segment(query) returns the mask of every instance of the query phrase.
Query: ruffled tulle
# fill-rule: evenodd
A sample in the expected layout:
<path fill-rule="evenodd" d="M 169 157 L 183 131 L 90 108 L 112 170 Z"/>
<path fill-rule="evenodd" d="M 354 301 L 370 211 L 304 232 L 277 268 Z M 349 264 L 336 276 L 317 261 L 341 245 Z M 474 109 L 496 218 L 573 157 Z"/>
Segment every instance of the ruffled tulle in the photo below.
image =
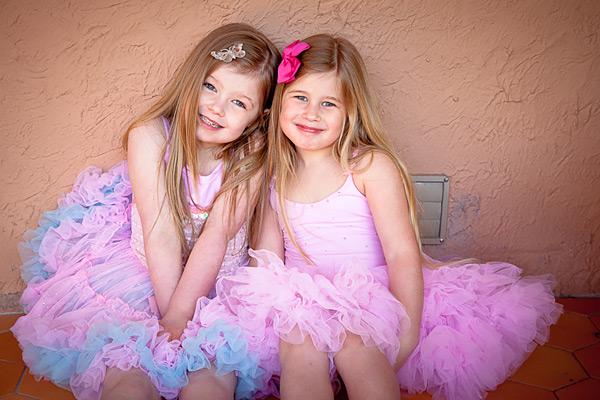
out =
<path fill-rule="evenodd" d="M 59 386 L 72 390 L 76 397 L 85 400 L 99 398 L 107 368 L 116 367 L 122 370 L 138 368 L 147 374 L 161 395 L 168 399 L 177 398 L 180 388 L 188 384 L 187 371 L 209 366 L 208 361 L 203 365 L 189 361 L 195 357 L 185 353 L 179 340 L 168 341 L 166 336 L 158 336 L 161 331 L 148 269 L 139 261 L 131 247 L 131 190 L 126 163 L 122 162 L 104 174 L 99 168 L 88 168 L 77 177 L 72 191 L 61 198 L 57 209 L 43 214 L 38 228 L 25 234 L 26 242 L 19 245 L 23 264 L 20 271 L 28 285 L 21 299 L 22 307 L 27 314 L 16 322 L 12 329 L 23 350 L 23 358 L 34 375 L 50 379 Z M 245 354 L 245 344 L 233 327 L 219 326 L 220 331 L 226 338 L 227 345 L 219 347 L 222 343 L 212 332 L 196 331 L 197 337 L 188 332 L 186 347 L 193 341 L 197 348 L 206 350 L 205 360 L 214 359 L 220 371 L 240 371 L 240 389 L 247 395 L 254 389 L 257 382 L 262 384 L 256 356 Z M 200 349 L 192 353 L 200 358 Z"/>
<path fill-rule="evenodd" d="M 419 344 L 397 376 L 400 386 L 411 393 L 429 391 L 437 399 L 480 399 L 501 383 L 517 369 L 537 345 L 547 341 L 550 325 L 556 322 L 563 308 L 556 303 L 552 294 L 553 280 L 551 276 L 521 277 L 521 269 L 506 263 L 488 263 L 440 267 L 435 269 L 424 268 L 425 296 Z M 272 378 L 280 374 L 278 347 L 280 338 L 290 343 L 301 343 L 308 334 L 318 350 L 329 353 L 331 359 L 342 346 L 347 331 L 359 335 L 367 346 L 377 346 L 391 362 L 395 360 L 399 347 L 398 337 L 409 328 L 409 324 L 404 308 L 388 291 L 386 266 L 368 269 L 353 261 L 345 263 L 331 279 L 314 272 L 318 269 L 309 266 L 304 270 L 287 266 L 272 252 L 251 250 L 250 254 L 258 260 L 259 268 L 242 268 L 236 275 L 220 280 L 217 285 L 217 298 L 197 309 L 196 320 L 208 327 L 224 319 L 230 324 L 242 326 L 249 352 L 260 355 L 260 366 L 265 370 L 263 395 L 277 394 Z M 336 369 L 331 362 L 332 378 Z"/>
<path fill-rule="evenodd" d="M 209 368 L 211 361 L 217 370 L 215 375 L 219 376 L 235 371 L 238 378 L 235 394 L 236 399 L 251 399 L 255 393 L 264 387 L 262 377 L 266 372 L 259 367 L 259 354 L 248 352 L 248 345 L 241 327 L 229 324 L 224 320 L 217 320 L 207 328 L 200 325 L 196 315 L 186 329 L 182 338 L 183 355 L 185 364 L 189 371 L 194 371 L 204 368 Z M 199 300 L 197 310 L 201 309 L 203 305 L 208 304 L 208 299 L 204 298 Z"/>
<path fill-rule="evenodd" d="M 210 361 L 216 365 L 219 374 L 235 371 L 239 378 L 236 397 L 250 397 L 254 391 L 263 386 L 257 355 L 249 353 L 240 328 L 222 323 L 208 329 L 190 323 L 183 344 L 178 340 L 169 341 L 166 335 L 158 336 L 162 330 L 148 271 L 131 248 L 131 211 L 132 195 L 126 163 L 122 162 L 105 173 L 96 168 L 88 168 L 78 176 L 71 192 L 61 198 L 57 209 L 43 214 L 38 228 L 25 234 L 26 242 L 20 245 L 23 278 L 28 284 L 21 299 L 22 306 L 27 315 L 19 319 L 11 329 L 23 349 L 23 358 L 34 375 L 50 379 L 59 386 L 69 389 L 80 399 L 99 399 L 107 368 L 114 367 L 124 370 L 138 368 L 147 374 L 161 395 L 167 399 L 174 399 L 188 382 L 187 372 L 210 367 Z"/>
<path fill-rule="evenodd" d="M 71 389 L 78 398 L 92 399 L 99 398 L 107 367 L 117 367 L 125 371 L 135 366 L 146 372 L 163 397 L 171 399 L 177 397 L 180 387 L 187 382 L 178 341 L 168 342 L 167 337 L 157 336 L 161 329 L 153 309 L 153 292 L 147 268 L 138 261 L 129 244 L 131 235 L 130 220 L 131 191 L 126 163 L 120 163 L 106 173 L 96 168 L 88 168 L 78 176 L 72 191 L 59 200 L 59 208 L 44 214 L 37 229 L 26 233 L 26 242 L 20 246 L 23 261 L 22 274 L 28 285 L 21 299 L 22 306 L 27 315 L 19 319 L 12 329 L 23 350 L 23 358 L 34 375 L 49 378 L 59 386 Z"/>
<path fill-rule="evenodd" d="M 437 399 L 480 399 L 510 376 L 539 344 L 545 343 L 548 338 L 550 325 L 557 321 L 562 311 L 562 306 L 556 303 L 552 293 L 554 281 L 550 275 L 521 277 L 521 269 L 507 263 L 487 263 L 443 267 L 435 269 L 424 268 L 425 296 L 419 344 L 397 375 L 402 388 L 412 393 L 427 391 Z"/>
<path fill-rule="evenodd" d="M 395 360 L 399 347 L 399 336 L 409 328 L 409 322 L 404 308 L 391 294 L 387 288 L 387 282 L 377 279 L 370 270 L 358 263 L 348 262 L 330 279 L 316 273 L 310 273 L 291 267 L 285 267 L 280 259 L 274 254 L 265 250 L 256 251 L 250 250 L 250 254 L 258 260 L 258 268 L 240 268 L 235 275 L 221 279 L 216 286 L 217 296 L 207 304 L 197 308 L 197 315 L 193 318 L 206 327 L 225 319 L 229 324 L 242 326 L 249 352 L 260 356 L 260 366 L 267 372 L 263 377 L 264 389 L 258 393 L 262 395 L 274 394 L 275 386 L 270 379 L 280 373 L 278 351 L 280 338 L 290 343 L 301 343 L 309 335 L 317 349 L 328 353 L 331 359 L 341 348 L 348 331 L 361 337 L 367 346 L 377 346 L 391 361 Z M 332 378 L 336 370 L 331 362 Z"/>

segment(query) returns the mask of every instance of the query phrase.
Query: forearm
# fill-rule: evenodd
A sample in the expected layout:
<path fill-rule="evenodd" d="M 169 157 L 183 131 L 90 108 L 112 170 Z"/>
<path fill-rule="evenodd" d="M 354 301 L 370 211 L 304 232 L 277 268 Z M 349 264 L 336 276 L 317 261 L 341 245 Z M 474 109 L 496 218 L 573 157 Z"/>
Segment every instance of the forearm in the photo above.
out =
<path fill-rule="evenodd" d="M 404 305 L 411 324 L 409 330 L 401 333 L 400 342 L 400 350 L 397 356 L 394 370 L 398 370 L 406 361 L 417 345 L 419 340 L 420 329 L 423 305 L 424 292 L 423 278 L 420 260 L 419 256 L 406 255 L 403 257 L 398 257 L 392 260 L 388 265 L 390 290 L 395 297 Z"/>
<path fill-rule="evenodd" d="M 228 241 L 226 237 L 219 235 L 207 235 L 203 234 L 201 238 L 194 247 L 172 296 L 168 311 L 190 321 L 193 316 L 197 299 L 203 296 L 207 296 L 214 284 L 225 255 Z"/>
<path fill-rule="evenodd" d="M 172 297 L 180 280 L 182 273 L 182 265 L 181 244 L 176 236 L 169 234 L 161 234 L 157 232 L 153 232 L 148 239 L 145 240 L 145 251 L 146 259 L 156 301 L 162 316 L 164 316 L 168 309 Z"/>
<path fill-rule="evenodd" d="M 399 254 L 388 261 L 389 283 L 391 293 L 405 306 L 407 314 L 410 319 L 411 325 L 408 335 L 414 336 L 418 339 L 423 307 L 424 289 L 423 277 L 420 258 L 418 254 Z"/>

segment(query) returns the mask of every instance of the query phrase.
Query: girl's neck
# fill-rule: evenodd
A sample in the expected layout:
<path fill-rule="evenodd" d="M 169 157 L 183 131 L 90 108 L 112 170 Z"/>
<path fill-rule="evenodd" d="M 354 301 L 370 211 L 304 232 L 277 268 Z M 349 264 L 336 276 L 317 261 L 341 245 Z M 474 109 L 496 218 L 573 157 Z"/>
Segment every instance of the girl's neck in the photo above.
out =
<path fill-rule="evenodd" d="M 286 197 L 290 200 L 301 203 L 311 203 L 322 200 L 341 187 L 346 178 L 343 169 L 330 152 L 328 154 L 311 152 L 307 155 L 299 151 L 295 170 L 296 180 L 292 180 L 289 184 Z"/>
<path fill-rule="evenodd" d="M 198 171 L 200 175 L 209 175 L 215 168 L 219 163 L 220 160 L 217 157 L 220 150 L 220 146 L 209 145 L 199 142 L 197 144 L 197 150 L 196 154 L 198 166 Z"/>
<path fill-rule="evenodd" d="M 296 151 L 297 157 L 297 161 L 296 170 L 320 168 L 334 165 L 335 164 L 339 165 L 334 158 L 331 149 L 328 149 L 323 151 L 308 151 L 298 150 Z"/>

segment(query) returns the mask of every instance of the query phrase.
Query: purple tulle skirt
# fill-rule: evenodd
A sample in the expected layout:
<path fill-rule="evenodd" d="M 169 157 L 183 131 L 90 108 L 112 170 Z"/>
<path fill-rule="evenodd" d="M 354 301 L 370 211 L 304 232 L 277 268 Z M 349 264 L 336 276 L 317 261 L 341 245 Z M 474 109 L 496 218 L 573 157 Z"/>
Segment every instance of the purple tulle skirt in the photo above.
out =
<path fill-rule="evenodd" d="M 23 262 L 21 273 L 28 285 L 20 301 L 26 314 L 11 328 L 23 351 L 23 358 L 32 374 L 52 381 L 59 386 L 72 390 L 77 399 L 96 399 L 100 397 L 107 368 L 114 367 L 124 370 L 138 368 L 145 372 L 164 398 L 173 399 L 179 395 L 180 389 L 188 383 L 187 372 L 209 367 L 211 362 L 218 367 L 217 373 L 235 372 L 238 376 L 236 398 L 251 398 L 254 392 L 263 388 L 263 370 L 258 367 L 258 356 L 251 354 L 238 326 L 231 326 L 223 322 L 209 327 L 191 321 L 183 340 L 168 341 L 167 335 L 159 335 L 161 329 L 148 270 L 137 258 L 130 246 L 131 230 L 131 190 L 126 163 L 120 163 L 105 173 L 96 168 L 88 168 L 79 175 L 71 192 L 60 198 L 58 209 L 44 213 L 37 229 L 26 233 L 20 251 Z"/>
<path fill-rule="evenodd" d="M 488 263 L 424 268 L 425 296 L 419 344 L 397 375 L 400 387 L 411 393 L 429 391 L 437 399 L 480 399 L 511 375 L 533 350 L 548 339 L 549 326 L 558 320 L 563 307 L 556 303 L 552 293 L 554 282 L 551 276 L 521 277 L 521 269 L 506 263 Z M 267 393 L 277 393 L 273 378 L 280 374 L 278 348 L 280 339 L 290 343 L 300 343 L 309 335 L 318 350 L 329 353 L 330 373 L 335 383 L 334 356 L 341 348 L 348 331 L 360 336 L 366 346 L 376 346 L 393 364 L 400 346 L 398 338 L 411 326 L 404 308 L 389 292 L 386 266 L 368 269 L 358 263 L 349 261 L 331 278 L 286 266 L 275 254 L 262 250 L 249 253 L 258 260 L 258 268 L 241 268 L 236 275 L 221 279 L 217 284 L 217 297 L 198 307 L 196 318 L 207 325 L 225 320 L 230 324 L 244 327 L 244 336 L 252 353 L 260 355 L 259 365 L 267 372 L 263 377 Z"/>

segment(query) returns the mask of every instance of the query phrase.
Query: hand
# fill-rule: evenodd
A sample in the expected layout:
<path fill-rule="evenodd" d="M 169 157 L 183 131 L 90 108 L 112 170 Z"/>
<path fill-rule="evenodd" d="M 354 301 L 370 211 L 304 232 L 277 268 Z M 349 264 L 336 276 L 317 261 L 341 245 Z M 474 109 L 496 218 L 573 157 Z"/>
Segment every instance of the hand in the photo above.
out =
<path fill-rule="evenodd" d="M 400 338 L 400 350 L 396 359 L 396 362 L 394 366 L 394 369 L 396 372 L 402 367 L 418 344 L 419 338 L 419 331 L 415 332 L 411 331 L 401 337 Z"/>
<path fill-rule="evenodd" d="M 164 330 L 159 333 L 159 336 L 168 333 L 170 336 L 168 341 L 175 340 L 179 340 L 184 330 L 187 326 L 187 323 L 190 319 L 183 315 L 178 315 L 174 313 L 167 312 L 163 318 L 159 322 L 160 326 L 162 326 Z"/>

